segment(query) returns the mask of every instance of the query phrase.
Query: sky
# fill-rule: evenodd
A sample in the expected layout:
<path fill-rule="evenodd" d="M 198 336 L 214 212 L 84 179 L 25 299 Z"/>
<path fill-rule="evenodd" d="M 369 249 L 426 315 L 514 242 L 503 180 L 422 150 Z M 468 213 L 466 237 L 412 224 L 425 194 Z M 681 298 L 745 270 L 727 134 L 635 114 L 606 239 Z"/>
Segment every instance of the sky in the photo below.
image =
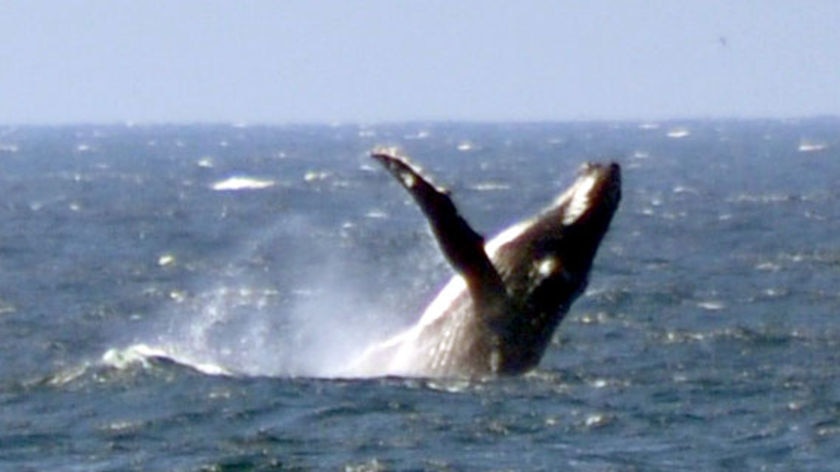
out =
<path fill-rule="evenodd" d="M 417 121 L 521 121 L 644 120 L 700 118 L 789 118 L 840 114 L 840 2 L 833 0 L 522 0 L 228 1 L 200 0 L 0 0 L 0 124 L 134 123 L 359 123 Z"/>

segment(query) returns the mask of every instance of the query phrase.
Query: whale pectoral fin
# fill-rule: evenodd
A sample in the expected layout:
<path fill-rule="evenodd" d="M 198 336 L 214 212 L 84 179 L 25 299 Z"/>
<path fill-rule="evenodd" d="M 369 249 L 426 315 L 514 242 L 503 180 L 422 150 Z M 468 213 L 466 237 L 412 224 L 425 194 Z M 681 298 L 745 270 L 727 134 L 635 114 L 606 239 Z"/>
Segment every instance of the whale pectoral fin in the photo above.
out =
<path fill-rule="evenodd" d="M 376 150 L 370 156 L 384 165 L 387 169 L 413 197 L 420 207 L 427 219 L 442 251 L 449 262 L 465 279 L 471 296 L 481 315 L 493 317 L 507 305 L 507 292 L 501 277 L 487 255 L 484 248 L 484 238 L 472 229 L 468 223 L 458 212 L 447 191 L 434 185 L 426 178 L 405 158 L 394 153 Z"/>

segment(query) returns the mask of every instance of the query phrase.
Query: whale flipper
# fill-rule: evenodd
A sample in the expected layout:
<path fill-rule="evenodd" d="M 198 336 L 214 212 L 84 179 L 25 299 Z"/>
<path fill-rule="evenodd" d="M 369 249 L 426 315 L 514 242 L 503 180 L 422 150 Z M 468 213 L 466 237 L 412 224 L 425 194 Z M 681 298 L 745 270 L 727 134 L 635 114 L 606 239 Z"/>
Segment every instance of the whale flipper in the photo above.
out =
<path fill-rule="evenodd" d="M 459 213 L 447 191 L 435 185 L 404 157 L 392 152 L 377 150 L 370 155 L 382 164 L 412 196 L 422 210 L 443 253 L 454 269 L 462 275 L 467 284 L 470 295 L 478 308 L 476 314 L 490 322 L 502 315 L 509 302 L 505 285 L 500 275 L 486 253 L 484 237 L 475 231 Z"/>

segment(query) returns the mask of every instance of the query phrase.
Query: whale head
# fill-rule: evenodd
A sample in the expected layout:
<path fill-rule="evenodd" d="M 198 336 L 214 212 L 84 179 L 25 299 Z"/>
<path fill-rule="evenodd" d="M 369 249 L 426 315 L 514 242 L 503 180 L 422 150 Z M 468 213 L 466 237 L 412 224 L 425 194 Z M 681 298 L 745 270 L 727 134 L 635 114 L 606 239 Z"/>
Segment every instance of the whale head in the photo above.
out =
<path fill-rule="evenodd" d="M 621 200 L 621 172 L 617 163 L 597 164 L 587 163 L 582 166 L 574 183 L 549 206 L 535 217 L 508 229 L 488 243 L 487 251 L 504 281 L 511 298 L 520 304 L 515 311 L 520 315 L 506 318 L 495 330 L 503 337 L 508 351 L 500 370 L 515 372 L 525 370 L 538 363 L 555 329 L 575 299 L 585 290 L 593 260 Z"/>

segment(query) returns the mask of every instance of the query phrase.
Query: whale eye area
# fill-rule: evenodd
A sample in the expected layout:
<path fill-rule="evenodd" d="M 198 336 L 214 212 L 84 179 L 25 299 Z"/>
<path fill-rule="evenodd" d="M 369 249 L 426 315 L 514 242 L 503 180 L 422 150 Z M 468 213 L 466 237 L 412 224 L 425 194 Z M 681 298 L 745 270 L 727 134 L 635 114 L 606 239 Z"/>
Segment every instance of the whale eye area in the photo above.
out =
<path fill-rule="evenodd" d="M 538 274 L 544 277 L 548 276 L 556 269 L 557 265 L 557 259 L 553 257 L 547 257 L 537 262 L 537 266 L 536 264 Z"/>

